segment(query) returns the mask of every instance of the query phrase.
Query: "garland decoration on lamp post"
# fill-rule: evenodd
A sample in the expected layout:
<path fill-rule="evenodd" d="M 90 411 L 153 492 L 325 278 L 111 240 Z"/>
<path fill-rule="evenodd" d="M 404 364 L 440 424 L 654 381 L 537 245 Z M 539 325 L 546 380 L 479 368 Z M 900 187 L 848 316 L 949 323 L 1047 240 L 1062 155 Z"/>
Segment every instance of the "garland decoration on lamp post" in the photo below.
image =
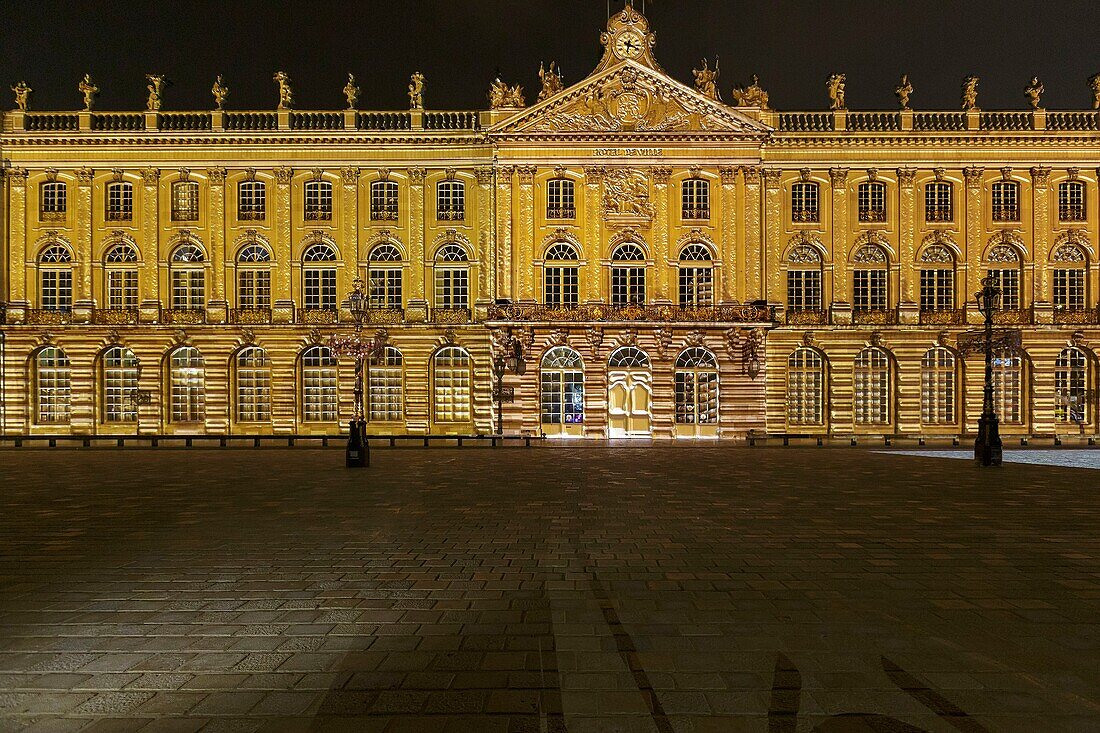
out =
<path fill-rule="evenodd" d="M 377 358 L 385 349 L 385 340 L 377 337 L 363 338 L 362 330 L 369 308 L 369 301 L 364 292 L 364 281 L 357 276 L 353 282 L 353 290 L 348 299 L 348 306 L 355 323 L 354 333 L 350 335 L 333 334 L 328 345 L 337 356 L 354 358 L 355 364 L 354 403 L 354 416 L 349 425 L 349 438 L 346 450 L 346 467 L 370 467 L 369 449 L 369 442 L 366 437 L 366 427 L 364 405 L 363 372 L 364 362 L 369 358 Z"/>

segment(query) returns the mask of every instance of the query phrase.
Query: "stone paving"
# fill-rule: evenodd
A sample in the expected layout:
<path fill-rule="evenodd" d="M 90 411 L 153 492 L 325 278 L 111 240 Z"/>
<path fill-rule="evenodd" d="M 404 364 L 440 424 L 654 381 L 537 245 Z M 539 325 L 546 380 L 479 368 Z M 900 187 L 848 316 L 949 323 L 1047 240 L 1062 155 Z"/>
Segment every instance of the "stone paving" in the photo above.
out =
<path fill-rule="evenodd" d="M 339 450 L 8 450 L 0 458 L 0 731 L 238 731 L 651 732 L 766 731 L 770 733 L 1100 731 L 1100 482 L 1093 470 L 1015 464 L 984 470 L 966 462 L 848 449 L 564 446 L 526 449 L 376 450 L 371 470 L 347 471 Z"/>

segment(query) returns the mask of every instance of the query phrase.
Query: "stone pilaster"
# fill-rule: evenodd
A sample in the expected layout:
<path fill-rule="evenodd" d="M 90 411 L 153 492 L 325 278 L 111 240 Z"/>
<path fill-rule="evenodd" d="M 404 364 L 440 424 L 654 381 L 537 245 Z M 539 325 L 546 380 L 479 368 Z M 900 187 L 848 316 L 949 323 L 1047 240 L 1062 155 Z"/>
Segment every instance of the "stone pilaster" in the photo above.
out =
<path fill-rule="evenodd" d="M 585 251 L 582 255 L 587 260 L 585 283 L 585 302 L 598 303 L 603 301 L 601 262 L 604 249 L 602 230 L 602 182 L 607 169 L 601 166 L 588 166 L 584 168 L 585 180 L 584 202 L 585 208 L 585 230 L 581 241 L 585 243 Z"/>
<path fill-rule="evenodd" d="M 652 258 L 656 264 L 653 291 L 649 296 L 648 300 L 657 304 L 668 304 L 673 302 L 673 289 L 669 283 L 670 272 L 675 270 L 667 264 L 670 257 L 669 228 L 669 182 L 672 172 L 671 167 L 660 166 L 650 169 L 654 187 L 655 216 L 651 234 L 653 249 Z"/>
<path fill-rule="evenodd" d="M 426 208 L 425 195 L 425 185 L 426 169 L 421 167 L 408 168 L 410 186 L 409 247 L 410 267 L 408 271 L 409 279 L 406 306 L 406 319 L 415 322 L 426 322 L 428 305 L 426 298 L 425 280 L 427 269 L 427 263 L 425 257 L 425 212 Z"/>
<path fill-rule="evenodd" d="M 899 261 L 898 265 L 899 291 L 899 304 L 905 306 L 912 304 L 915 308 L 917 304 L 915 289 L 917 277 L 914 273 L 914 264 L 916 260 L 915 225 L 915 168 L 897 168 L 899 197 L 898 202 L 899 230 Z"/>
<path fill-rule="evenodd" d="M 73 294 L 73 311 L 72 315 L 74 323 L 90 322 L 91 310 L 94 306 L 92 283 L 92 239 L 93 213 L 92 208 L 94 171 L 89 168 L 77 169 L 77 189 L 74 203 L 75 207 Z"/>
<path fill-rule="evenodd" d="M 1049 269 L 1046 265 L 1047 258 L 1051 245 L 1050 201 L 1051 197 L 1050 180 L 1051 168 L 1038 166 L 1030 169 L 1032 180 L 1032 210 L 1033 214 L 1032 237 L 1032 262 L 1037 265 L 1034 270 L 1037 281 L 1033 283 L 1033 302 L 1039 311 L 1051 310 L 1052 295 Z"/>
<path fill-rule="evenodd" d="M 495 218 L 496 234 L 496 256 L 497 280 L 496 297 L 511 300 L 516 297 L 512 274 L 512 179 L 514 171 L 514 166 L 501 166 L 497 169 L 496 186 L 496 214 Z"/>
<path fill-rule="evenodd" d="M 141 232 L 141 270 L 139 286 L 139 312 L 141 322 L 155 322 L 159 314 L 159 239 L 160 233 L 159 210 L 159 184 L 160 172 L 157 168 L 149 167 L 142 171 L 143 184 Z"/>
<path fill-rule="evenodd" d="M 224 323 L 227 319 L 227 304 L 225 292 L 225 269 L 224 262 L 226 255 L 225 170 L 221 168 L 208 169 L 209 182 L 207 192 L 208 200 L 207 204 L 208 236 L 207 249 L 211 268 L 208 272 L 211 278 L 207 290 L 208 295 L 207 318 L 210 323 Z M 284 262 L 276 248 L 275 259 L 281 266 Z"/>
<path fill-rule="evenodd" d="M 24 318 L 26 309 L 29 305 L 26 278 L 27 243 L 26 238 L 27 225 L 26 186 L 28 177 L 27 170 L 22 168 L 14 168 L 7 171 L 9 228 L 8 235 L 8 251 L 3 261 L 5 274 L 0 275 L 7 278 L 7 290 L 3 293 L 4 299 L 8 304 L 7 319 L 9 323 L 20 323 Z"/>
<path fill-rule="evenodd" d="M 342 275 L 343 281 L 341 288 L 345 296 L 350 295 L 354 288 L 354 279 L 360 275 L 360 262 L 364 261 L 369 254 L 360 250 L 358 212 L 358 184 L 360 172 L 359 167 L 345 166 L 341 170 L 341 244 L 345 264 Z"/>
<path fill-rule="evenodd" d="M 966 204 L 964 225 L 965 251 L 964 251 L 966 274 L 964 284 L 966 289 L 961 293 L 955 293 L 958 300 L 956 307 L 965 307 L 967 311 L 967 320 L 977 322 L 983 320 L 975 302 L 970 296 L 981 289 L 983 243 L 981 239 L 983 228 L 983 177 L 984 169 L 977 167 L 968 167 L 963 170 L 965 182 Z"/>
<path fill-rule="evenodd" d="M 830 224 L 833 260 L 832 295 L 832 304 L 851 305 L 851 298 L 848 274 L 847 257 L 849 246 L 849 198 L 848 181 L 849 168 L 834 167 L 829 170 L 831 184 L 832 220 Z"/>
<path fill-rule="evenodd" d="M 536 170 L 536 166 L 519 166 L 517 170 L 518 182 L 518 210 L 514 228 L 515 236 L 517 278 L 518 282 L 517 294 L 520 300 L 526 302 L 535 302 L 535 295 L 533 269 L 533 261 L 535 257 L 533 195 L 533 181 Z"/>
<path fill-rule="evenodd" d="M 752 166 L 742 168 L 745 183 L 744 194 L 744 273 L 743 277 L 744 287 L 744 301 L 749 302 L 762 297 L 763 293 L 762 251 L 764 239 L 762 224 L 762 206 L 761 173 L 760 168 Z"/>
<path fill-rule="evenodd" d="M 721 279 L 720 292 L 715 292 L 716 300 L 721 303 L 730 303 L 737 299 L 737 281 L 740 276 L 740 265 L 737 249 L 736 225 L 737 219 L 735 215 L 736 205 L 736 181 L 737 169 L 733 167 L 720 167 L 719 172 L 721 179 L 721 232 L 718 243 L 719 255 L 723 262 L 723 269 L 718 275 Z"/>
<path fill-rule="evenodd" d="M 478 220 L 477 230 L 479 234 L 476 257 L 479 261 L 477 301 L 474 305 L 477 319 L 480 320 L 488 316 L 487 307 L 492 304 L 496 296 L 495 276 L 496 272 L 497 253 L 492 245 L 492 239 L 488 234 L 493 223 L 491 206 L 493 177 L 493 168 L 486 166 L 476 168 L 475 173 L 478 185 L 478 198 L 477 202 Z"/>
<path fill-rule="evenodd" d="M 785 302 L 785 292 L 782 281 L 782 274 L 779 263 L 783 251 L 782 188 L 780 184 L 782 171 L 777 169 L 762 170 L 765 190 L 765 210 L 763 260 L 759 265 L 761 274 L 768 273 L 766 282 L 760 295 L 752 297 L 764 297 L 770 302 Z"/>

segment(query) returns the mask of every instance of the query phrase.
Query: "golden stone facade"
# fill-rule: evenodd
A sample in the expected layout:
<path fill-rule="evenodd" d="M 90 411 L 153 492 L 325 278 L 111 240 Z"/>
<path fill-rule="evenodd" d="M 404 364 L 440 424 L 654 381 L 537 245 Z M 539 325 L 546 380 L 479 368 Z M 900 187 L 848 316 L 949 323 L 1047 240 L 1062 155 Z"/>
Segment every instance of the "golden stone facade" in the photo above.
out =
<path fill-rule="evenodd" d="M 492 360 L 509 334 L 523 344 L 528 372 L 504 378 L 515 399 L 504 404 L 504 432 L 578 437 L 951 436 L 972 433 L 981 409 L 982 358 L 958 347 L 982 321 L 972 296 L 991 272 L 1004 291 L 997 327 L 1017 334 L 996 358 L 997 404 L 1006 436 L 1096 435 L 1100 327 L 1098 249 L 1098 111 L 1045 111 L 1038 79 L 1027 86 L 1027 111 L 986 112 L 978 107 L 977 77 L 967 77 L 960 111 L 913 111 L 907 77 L 897 89 L 900 110 L 848 111 L 840 73 L 828 78 L 829 111 L 776 112 L 758 81 L 733 90 L 734 107 L 721 102 L 716 68 L 696 69 L 694 88 L 672 79 L 657 63 L 648 21 L 630 6 L 608 20 L 602 61 L 586 79 L 567 87 L 552 64 L 531 107 L 522 89 L 494 80 L 488 111 L 431 111 L 429 80 L 413 75 L 409 111 L 360 111 L 354 77 L 348 77 L 346 111 L 297 111 L 290 78 L 280 71 L 276 111 L 226 111 L 227 88 L 219 77 L 213 112 L 162 110 L 162 77 L 151 74 L 146 112 L 93 112 L 97 89 L 89 76 L 80 83 L 84 111 L 32 112 L 26 84 L 15 86 L 18 109 L 2 116 L 3 187 L 1 432 L 6 435 L 335 434 L 353 416 L 354 365 L 326 350 L 330 337 L 353 329 L 347 298 L 362 277 L 370 301 L 365 330 L 385 340 L 388 349 L 366 369 L 368 430 L 373 434 L 489 434 L 496 428 Z"/>

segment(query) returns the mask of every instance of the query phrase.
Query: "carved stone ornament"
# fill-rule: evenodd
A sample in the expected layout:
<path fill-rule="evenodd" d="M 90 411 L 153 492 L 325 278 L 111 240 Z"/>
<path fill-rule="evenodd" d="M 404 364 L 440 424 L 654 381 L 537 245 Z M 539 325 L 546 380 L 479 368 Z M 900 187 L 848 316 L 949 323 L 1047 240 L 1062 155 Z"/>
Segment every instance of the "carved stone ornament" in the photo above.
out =
<path fill-rule="evenodd" d="M 1025 97 L 1028 101 L 1028 105 L 1031 110 L 1039 110 L 1041 107 L 1041 96 L 1045 91 L 1045 87 L 1039 80 L 1037 76 L 1033 76 L 1024 90 Z"/>
<path fill-rule="evenodd" d="M 214 99 L 215 109 L 218 111 L 224 111 L 226 101 L 230 93 L 230 89 L 225 82 L 223 76 L 219 74 L 216 79 L 211 89 L 211 93 Z"/>
<path fill-rule="evenodd" d="M 655 209 L 649 195 L 649 183 L 645 173 L 639 170 L 618 168 L 609 170 L 604 178 L 603 211 L 605 216 L 614 217 L 634 217 L 652 220 L 655 214 Z"/>
<path fill-rule="evenodd" d="M 778 169 L 762 169 L 761 173 L 764 183 L 766 189 L 775 189 L 779 187 L 782 175 L 782 170 Z"/>
<path fill-rule="evenodd" d="M 965 111 L 976 111 L 978 94 L 977 89 L 979 78 L 978 76 L 970 75 L 964 78 L 962 85 L 962 91 L 961 95 L 962 103 L 962 109 Z"/>
<path fill-rule="evenodd" d="M 949 347 L 951 335 L 949 331 L 939 331 L 935 337 L 934 344 L 941 347 Z"/>
<path fill-rule="evenodd" d="M 177 172 L 178 181 L 182 182 L 186 182 L 190 180 L 191 170 L 185 167 L 180 167 Z"/>
<path fill-rule="evenodd" d="M 250 345 L 254 344 L 256 340 L 256 336 L 254 331 L 250 328 L 246 328 L 241 330 L 241 343 L 244 345 Z"/>
<path fill-rule="evenodd" d="M 637 346 L 638 340 L 638 332 L 634 329 L 624 329 L 619 335 L 617 342 L 618 346 Z"/>
<path fill-rule="evenodd" d="M 685 338 L 685 344 L 690 347 L 703 347 L 706 339 L 706 334 L 702 331 L 697 329 L 688 333 Z"/>
<path fill-rule="evenodd" d="M 95 101 L 95 97 L 99 95 L 100 89 L 93 83 L 89 74 L 85 74 L 78 85 L 78 91 L 80 91 L 83 97 L 83 101 L 84 105 L 83 110 L 87 112 L 92 110 Z"/>
<path fill-rule="evenodd" d="M 1012 172 L 1012 168 L 1008 166 L 1000 168 L 1000 172 L 1002 177 L 1002 181 L 1011 181 Z"/>
<path fill-rule="evenodd" d="M 497 77 L 491 84 L 488 94 L 491 109 L 521 109 L 527 106 L 522 86 L 518 85 L 510 86 Z"/>
<path fill-rule="evenodd" d="M 158 74 L 146 74 L 147 86 L 147 111 L 155 112 L 160 110 L 162 102 L 162 96 L 163 88 L 166 83 L 166 79 L 164 75 Z"/>
<path fill-rule="evenodd" d="M 48 331 L 43 331 L 38 334 L 39 341 L 41 345 L 46 345 L 52 343 L 54 339 L 54 334 Z"/>
<path fill-rule="evenodd" d="M 390 334 L 386 328 L 380 328 L 375 331 L 374 336 L 375 342 L 384 346 L 389 344 Z"/>
<path fill-rule="evenodd" d="M 524 185 L 528 186 L 533 184 L 534 177 L 537 171 L 537 166 L 517 166 L 516 171 L 520 185 Z"/>
<path fill-rule="evenodd" d="M 803 335 L 801 341 L 802 345 L 806 347 L 813 347 L 815 342 L 815 335 L 813 331 L 806 331 Z"/>
<path fill-rule="evenodd" d="M 731 359 L 738 357 L 741 352 L 741 345 L 740 347 L 742 329 L 736 328 L 729 328 L 724 333 L 726 350 Z"/>
<path fill-rule="evenodd" d="M 308 334 L 308 343 L 311 345 L 320 345 L 325 341 L 324 336 L 318 327 L 313 327 Z"/>
<path fill-rule="evenodd" d="M 451 328 L 447 328 L 442 335 L 442 339 L 443 345 L 455 345 L 457 342 L 457 333 L 455 329 Z"/>
<path fill-rule="evenodd" d="M 160 177 L 160 171 L 156 168 L 151 167 L 142 169 L 141 174 L 145 186 L 153 187 L 157 185 Z"/>
<path fill-rule="evenodd" d="M 390 169 L 386 167 L 381 167 L 383 168 L 378 168 L 376 172 L 377 180 L 382 181 L 388 181 L 391 173 Z"/>
<path fill-rule="evenodd" d="M 279 167 L 274 169 L 274 174 L 277 184 L 284 185 L 289 185 L 291 182 L 293 174 L 293 169 L 289 167 Z"/>
<path fill-rule="evenodd" d="M 732 166 L 719 166 L 718 171 L 723 185 L 730 185 L 736 183 L 737 168 Z"/>
<path fill-rule="evenodd" d="M 827 90 L 830 101 L 830 110 L 846 110 L 846 97 L 845 86 L 846 78 L 845 74 L 832 74 L 826 81 Z"/>
<path fill-rule="evenodd" d="M 672 168 L 668 166 L 655 166 L 649 169 L 655 185 L 667 185 L 672 175 Z M 697 166 L 688 174 L 692 177 L 698 177 L 699 168 Z"/>
<path fill-rule="evenodd" d="M 805 182 L 811 181 L 812 174 L 812 170 L 809 168 L 801 168 L 799 171 L 799 175 L 800 181 Z"/>
<path fill-rule="evenodd" d="M 898 177 L 899 184 L 905 187 L 911 187 L 914 185 L 917 169 L 908 167 L 897 168 L 896 173 Z"/>
<path fill-rule="evenodd" d="M 990 263 L 1019 263 L 1019 255 L 1015 248 L 1007 244 L 1000 244 L 993 247 L 988 253 L 987 260 Z"/>
<path fill-rule="evenodd" d="M 887 264 L 888 260 L 886 253 L 881 247 L 876 244 L 865 244 L 858 249 L 853 258 L 853 262 L 861 264 Z"/>
<path fill-rule="evenodd" d="M 560 71 L 557 67 L 555 61 L 551 61 L 548 70 L 540 61 L 539 76 L 541 88 L 537 98 L 537 102 L 541 102 L 555 95 L 563 90 L 564 86 L 562 76 Z"/>
<path fill-rule="evenodd" d="M 592 351 L 598 358 L 604 337 L 602 328 L 595 326 L 590 326 L 585 329 L 585 339 Z"/>
<path fill-rule="evenodd" d="M 838 167 L 829 169 L 831 184 L 834 188 L 841 188 L 846 185 L 849 172 L 849 168 L 840 168 Z"/>
<path fill-rule="evenodd" d="M 1071 334 L 1069 341 L 1069 345 L 1079 348 L 1083 348 L 1087 346 L 1087 341 L 1084 332 L 1080 331 L 1076 331 Z"/>
<path fill-rule="evenodd" d="M 421 72 L 417 71 L 411 75 L 408 87 L 408 95 L 410 102 L 410 110 L 424 110 L 423 94 L 425 82 L 425 76 Z"/>
<path fill-rule="evenodd" d="M 184 329 L 180 328 L 175 330 L 172 336 L 174 344 L 178 345 L 182 345 L 188 343 L 189 337 L 187 333 Z"/>
<path fill-rule="evenodd" d="M 969 188 L 980 188 L 984 169 L 979 167 L 967 167 L 963 169 L 963 173 L 966 183 Z"/>
<path fill-rule="evenodd" d="M 226 169 L 222 167 L 208 168 L 206 172 L 211 184 L 216 185 L 224 185 L 226 176 Z"/>
<path fill-rule="evenodd" d="M 121 182 L 124 178 L 124 171 L 119 168 L 114 168 L 111 170 L 112 176 L 112 180 L 116 182 Z"/>
<path fill-rule="evenodd" d="M 279 99 L 277 109 L 281 111 L 293 109 L 294 103 L 294 99 L 293 92 L 289 75 L 284 71 L 278 71 L 272 76 L 278 87 Z"/>
<path fill-rule="evenodd" d="M 244 174 L 244 181 L 255 181 L 257 172 L 255 168 L 250 167 L 245 169 Z"/>
<path fill-rule="evenodd" d="M 33 89 L 27 85 L 25 81 L 21 81 L 11 87 L 11 89 L 15 94 L 16 109 L 23 112 L 29 111 L 29 99 Z"/>
<path fill-rule="evenodd" d="M 1052 171 L 1051 167 L 1038 166 L 1030 168 L 1030 173 L 1034 184 L 1038 186 L 1044 186 L 1048 185 L 1050 176 Z"/>
<path fill-rule="evenodd" d="M 870 334 L 869 341 L 869 346 L 876 348 L 881 348 L 883 344 L 882 333 L 875 331 Z"/>
<path fill-rule="evenodd" d="M 343 90 L 347 103 L 346 110 L 351 111 L 356 109 L 360 91 L 353 74 L 349 73 L 347 82 Z"/>
<path fill-rule="evenodd" d="M 321 168 L 314 167 L 310 171 L 310 176 L 313 181 L 318 181 L 322 180 L 324 174 Z"/>
<path fill-rule="evenodd" d="M 108 330 L 106 335 L 107 345 L 116 344 L 120 344 L 122 338 L 120 333 L 117 328 L 112 328 Z"/>
<path fill-rule="evenodd" d="M 1067 176 L 1069 181 L 1077 181 L 1080 173 L 1080 169 L 1076 167 L 1067 168 Z"/>
<path fill-rule="evenodd" d="M 694 77 L 695 87 L 696 92 L 706 97 L 716 101 L 721 101 L 720 93 L 718 87 L 717 82 L 720 72 L 718 60 L 716 56 L 714 68 L 710 69 L 707 58 L 702 58 L 702 69 L 697 69 L 693 68 L 692 72 Z"/>
<path fill-rule="evenodd" d="M 902 74 L 899 85 L 895 89 L 895 93 L 901 110 L 907 111 L 911 109 L 910 104 L 910 97 L 914 89 L 906 74 Z"/>
<path fill-rule="evenodd" d="M 868 168 L 866 172 L 869 182 L 877 182 L 878 178 L 878 168 Z"/>
<path fill-rule="evenodd" d="M 50 167 L 45 169 L 44 173 L 45 177 L 48 182 L 56 182 L 58 175 L 58 169 Z"/>
<path fill-rule="evenodd" d="M 734 87 L 732 94 L 735 101 L 735 105 L 739 107 L 757 107 L 763 110 L 769 110 L 769 95 L 759 84 L 759 78 L 756 74 L 752 74 L 748 87 Z"/>
<path fill-rule="evenodd" d="M 567 329 L 556 329 L 548 335 L 548 345 L 555 346 L 564 346 L 568 345 L 569 337 L 569 333 Z"/>
<path fill-rule="evenodd" d="M 920 262 L 931 263 L 948 264 L 954 262 L 954 256 L 950 249 L 946 246 L 941 244 L 933 244 L 926 247 L 923 251 L 920 258 Z"/>
<path fill-rule="evenodd" d="M 1051 262 L 1064 263 L 1081 263 L 1085 262 L 1086 258 L 1084 251 L 1076 244 L 1071 242 L 1067 242 L 1060 245 L 1055 249 L 1051 258 Z"/>
<path fill-rule="evenodd" d="M 934 177 L 937 182 L 943 182 L 945 178 L 946 174 L 946 169 L 941 167 L 933 168 L 933 173 Z"/>
<path fill-rule="evenodd" d="M 353 186 L 357 184 L 360 173 L 361 172 L 359 167 L 351 166 L 345 166 L 341 168 L 341 176 L 344 186 Z"/>
<path fill-rule="evenodd" d="M 9 180 L 13 188 L 18 189 L 23 189 L 25 188 L 28 176 L 28 171 L 24 168 L 19 168 L 14 168 L 6 169 L 6 176 Z"/>
<path fill-rule="evenodd" d="M 475 169 L 475 174 L 477 181 L 480 186 L 487 186 L 491 184 L 493 179 L 493 169 L 489 166 L 480 166 Z"/>
<path fill-rule="evenodd" d="M 657 344 L 657 351 L 659 358 L 665 358 L 673 340 L 673 332 L 671 328 L 662 326 L 655 329 L 654 334 Z"/>
<path fill-rule="evenodd" d="M 423 185 L 427 171 L 422 167 L 410 167 L 407 171 L 411 185 Z"/>

